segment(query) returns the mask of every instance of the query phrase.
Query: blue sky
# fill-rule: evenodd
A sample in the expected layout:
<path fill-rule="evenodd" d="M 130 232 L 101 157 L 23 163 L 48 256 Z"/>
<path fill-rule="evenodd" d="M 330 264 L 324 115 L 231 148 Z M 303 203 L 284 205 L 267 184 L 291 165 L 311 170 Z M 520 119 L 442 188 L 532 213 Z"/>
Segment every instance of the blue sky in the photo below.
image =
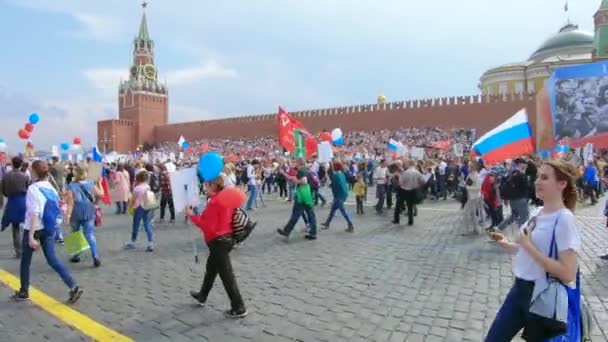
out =
<path fill-rule="evenodd" d="M 476 94 L 479 76 L 490 67 L 526 59 L 542 42 L 565 23 L 564 2 L 553 0 L 522 0 L 500 1 L 476 0 L 374 0 L 262 0 L 252 1 L 150 0 L 147 12 L 150 33 L 156 44 L 156 62 L 161 80 L 167 78 L 170 95 L 170 118 L 172 122 L 228 116 L 272 113 L 280 103 L 289 110 L 372 103 L 380 92 L 392 100 Z M 13 150 L 22 148 L 15 132 L 25 123 L 30 112 L 36 111 L 43 117 L 32 137 L 33 144 L 45 149 L 79 135 L 88 146 L 95 141 L 97 120 L 117 117 L 116 95 L 119 78 L 126 78 L 132 59 L 132 41 L 138 30 L 141 14 L 140 2 L 129 0 L 0 0 L 0 41 L 4 42 L 0 61 L 0 137 L 6 139 Z M 571 21 L 588 31 L 593 31 L 592 17 L 601 0 L 576 0 L 569 3 Z"/>

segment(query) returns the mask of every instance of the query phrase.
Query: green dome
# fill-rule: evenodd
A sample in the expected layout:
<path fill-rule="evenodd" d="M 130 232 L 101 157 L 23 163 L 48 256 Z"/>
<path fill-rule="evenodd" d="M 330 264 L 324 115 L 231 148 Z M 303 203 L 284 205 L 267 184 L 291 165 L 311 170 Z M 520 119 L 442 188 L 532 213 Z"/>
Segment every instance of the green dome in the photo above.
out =
<path fill-rule="evenodd" d="M 549 55 L 562 52 L 563 50 L 576 49 L 587 49 L 591 51 L 593 47 L 594 35 L 591 33 L 579 30 L 578 26 L 571 24 L 567 24 L 556 34 L 549 38 L 534 52 L 530 58 L 532 60 Z"/>

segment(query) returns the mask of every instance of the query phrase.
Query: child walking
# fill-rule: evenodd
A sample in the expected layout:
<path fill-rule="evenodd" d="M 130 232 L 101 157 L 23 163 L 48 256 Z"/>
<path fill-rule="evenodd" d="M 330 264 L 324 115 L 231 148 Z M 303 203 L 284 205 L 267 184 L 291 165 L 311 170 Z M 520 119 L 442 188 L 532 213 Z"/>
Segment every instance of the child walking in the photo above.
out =
<path fill-rule="evenodd" d="M 364 214 L 363 209 L 363 204 L 365 197 L 366 192 L 367 190 L 367 186 L 363 178 L 363 177 L 362 173 L 357 176 L 357 180 L 354 186 L 353 191 L 356 197 L 356 200 L 357 214 L 363 215 Z"/>

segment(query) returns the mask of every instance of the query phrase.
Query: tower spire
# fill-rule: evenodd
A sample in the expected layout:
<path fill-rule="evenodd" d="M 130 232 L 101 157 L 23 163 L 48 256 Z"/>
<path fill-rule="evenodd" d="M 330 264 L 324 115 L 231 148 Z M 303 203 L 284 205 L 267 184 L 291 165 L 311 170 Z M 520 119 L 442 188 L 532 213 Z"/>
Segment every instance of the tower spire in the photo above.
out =
<path fill-rule="evenodd" d="M 145 0 L 142 4 L 143 15 L 141 20 L 138 38 L 140 41 L 146 41 L 150 40 L 149 35 L 147 24 L 147 20 L 145 10 L 148 4 Z"/>

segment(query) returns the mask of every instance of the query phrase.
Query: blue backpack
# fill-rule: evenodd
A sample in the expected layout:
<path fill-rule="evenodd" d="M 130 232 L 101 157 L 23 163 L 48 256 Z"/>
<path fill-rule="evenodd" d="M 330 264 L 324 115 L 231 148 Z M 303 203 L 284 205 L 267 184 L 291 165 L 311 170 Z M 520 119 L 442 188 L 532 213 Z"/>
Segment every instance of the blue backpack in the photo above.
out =
<path fill-rule="evenodd" d="M 40 191 L 46 199 L 41 219 L 42 224 L 47 234 L 55 234 L 56 228 L 60 223 L 62 217 L 62 213 L 59 204 L 59 198 L 56 192 L 52 190 L 47 188 L 39 187 Z"/>

